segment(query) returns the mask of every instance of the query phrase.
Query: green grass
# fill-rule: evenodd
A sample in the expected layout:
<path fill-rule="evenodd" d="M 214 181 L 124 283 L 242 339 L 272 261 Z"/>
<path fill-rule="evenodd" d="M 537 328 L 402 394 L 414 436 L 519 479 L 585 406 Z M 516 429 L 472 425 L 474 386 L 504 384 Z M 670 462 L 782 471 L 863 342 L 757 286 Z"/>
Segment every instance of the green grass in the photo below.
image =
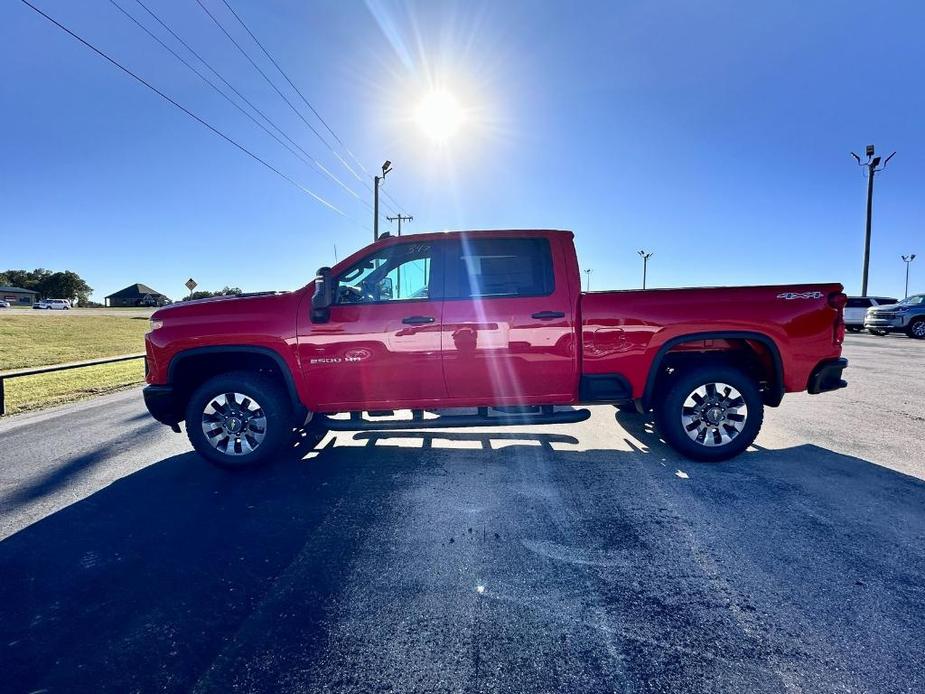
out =
<path fill-rule="evenodd" d="M 67 314 L 22 316 L 9 314 L 0 315 L 0 371 L 49 365 L 140 352 L 144 351 L 143 336 L 149 326 L 149 320 L 128 316 L 71 315 Z"/>
<path fill-rule="evenodd" d="M 148 328 L 148 321 L 133 316 L 45 315 L 20 316 L 5 314 L 0 316 L 0 371 L 66 363 L 144 351 L 143 336 Z M 50 406 L 94 395 L 141 382 L 143 378 L 143 363 L 139 360 L 85 368 L 6 380 L 6 410 L 8 414 Z"/>
<path fill-rule="evenodd" d="M 144 380 L 144 367 L 142 359 L 130 361 L 18 378 L 7 380 L 5 386 L 6 394 L 5 401 L 7 414 L 11 414 L 38 409 L 90 397 L 140 383 Z"/>

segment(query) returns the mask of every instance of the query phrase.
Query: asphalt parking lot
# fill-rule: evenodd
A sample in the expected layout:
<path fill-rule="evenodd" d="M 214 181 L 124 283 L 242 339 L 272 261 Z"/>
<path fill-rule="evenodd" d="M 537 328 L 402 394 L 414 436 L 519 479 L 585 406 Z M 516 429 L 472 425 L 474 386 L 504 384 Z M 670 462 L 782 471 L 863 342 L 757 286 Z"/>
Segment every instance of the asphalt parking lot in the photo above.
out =
<path fill-rule="evenodd" d="M 339 434 L 261 470 L 231 474 L 211 468 L 189 451 L 188 443 L 147 417 L 137 390 L 0 423 L 0 691 L 585 692 L 925 692 L 925 341 L 852 334 L 846 344 L 848 390 L 816 396 L 788 396 L 780 409 L 769 410 L 755 449 L 726 464 L 697 464 L 678 457 L 662 443 L 643 419 L 600 407 L 581 425 L 478 431 Z"/>

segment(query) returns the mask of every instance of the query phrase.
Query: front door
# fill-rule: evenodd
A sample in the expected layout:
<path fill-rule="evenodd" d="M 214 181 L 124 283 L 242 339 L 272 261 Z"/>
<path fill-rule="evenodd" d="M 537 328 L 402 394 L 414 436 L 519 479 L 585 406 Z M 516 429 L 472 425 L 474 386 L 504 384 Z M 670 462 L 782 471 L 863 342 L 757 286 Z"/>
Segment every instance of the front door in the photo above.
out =
<path fill-rule="evenodd" d="M 324 412 L 395 408 L 445 398 L 446 393 L 441 364 L 441 317 L 443 304 L 438 285 L 440 257 L 433 241 L 395 242 L 379 248 L 335 276 L 335 303 L 330 310 L 330 321 L 313 325 L 307 315 L 300 317 L 299 354 L 306 389 L 315 408 Z"/>
<path fill-rule="evenodd" d="M 577 359 L 574 342 L 574 304 L 565 274 L 566 265 L 557 238 L 547 236 L 479 237 L 477 232 L 449 242 L 445 256 L 446 279 L 443 341 L 444 369 L 449 399 L 454 404 L 480 405 L 568 403 L 574 399 L 577 386 Z"/>

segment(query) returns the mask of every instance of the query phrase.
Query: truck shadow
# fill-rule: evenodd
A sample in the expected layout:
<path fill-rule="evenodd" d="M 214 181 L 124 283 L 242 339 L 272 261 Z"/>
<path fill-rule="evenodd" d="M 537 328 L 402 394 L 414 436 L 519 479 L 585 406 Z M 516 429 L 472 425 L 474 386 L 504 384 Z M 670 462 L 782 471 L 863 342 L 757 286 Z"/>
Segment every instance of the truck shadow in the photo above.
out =
<path fill-rule="evenodd" d="M 264 469 L 234 475 L 209 467 L 189 452 L 154 463 L 0 542 L 0 660 L 5 664 L 0 690 L 132 691 L 243 690 L 368 690 L 385 681 L 395 690 L 427 689 L 445 675 L 450 689 L 564 690 L 581 670 L 584 692 L 655 685 L 682 692 L 689 682 L 756 691 L 780 689 L 773 661 L 806 689 L 880 688 L 878 662 L 889 663 L 893 683 L 913 682 L 925 631 L 925 550 L 925 484 L 920 480 L 814 446 L 750 452 L 726 465 L 681 465 L 638 417 L 619 418 L 637 442 L 627 450 L 563 450 L 580 442 L 568 435 L 523 433 L 363 432 L 292 456 Z M 474 590 L 476 579 L 488 585 L 482 598 Z M 607 654 L 615 648 L 621 653 L 619 668 Z"/>

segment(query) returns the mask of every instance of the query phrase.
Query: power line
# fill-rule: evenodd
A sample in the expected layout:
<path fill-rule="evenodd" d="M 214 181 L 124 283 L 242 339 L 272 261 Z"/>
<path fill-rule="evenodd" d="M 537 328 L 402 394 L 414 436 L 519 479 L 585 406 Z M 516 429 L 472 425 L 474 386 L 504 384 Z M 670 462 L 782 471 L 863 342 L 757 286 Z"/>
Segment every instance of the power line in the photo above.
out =
<path fill-rule="evenodd" d="M 325 175 L 368 207 L 368 203 L 315 158 L 296 142 L 268 116 L 237 89 L 219 72 L 169 26 L 152 10 L 140 0 L 135 0 L 147 13 L 182 45 L 223 83 L 239 98 L 294 147 L 298 149 L 316 167 Z"/>
<path fill-rule="evenodd" d="M 325 120 L 293 82 L 287 74 L 250 29 L 240 16 L 236 12 L 227 0 L 222 0 L 222 2 L 277 70 L 328 131 L 357 165 L 362 169 L 363 173 L 368 174 L 365 168 Z"/>
<path fill-rule="evenodd" d="M 220 137 L 292 185 L 334 211 L 346 217 L 342 211 L 276 168 L 254 153 L 228 136 L 157 88 L 101 50 L 50 16 L 27 0 L 21 0 L 21 2 L 119 69 L 201 124 Z"/>
<path fill-rule="evenodd" d="M 302 114 L 268 76 L 257 64 L 250 55 L 231 35 L 224 26 L 209 10 L 201 0 L 196 0 L 197 3 L 208 16 L 262 77 L 286 103 L 289 107 L 299 118 L 318 138 L 349 172 L 359 180 L 362 180 L 349 164 L 341 157 L 321 134 Z"/>
<path fill-rule="evenodd" d="M 350 149 L 321 115 L 308 99 L 296 85 L 285 71 L 257 37 L 247 24 L 235 10 L 227 0 L 222 0 L 222 2 L 231 14 L 252 39 L 257 46 L 283 77 L 289 85 L 308 107 L 315 116 L 350 157 L 363 172 L 369 178 L 369 173 L 360 161 L 356 157 Z M 392 208 L 391 212 L 397 214 L 402 210 L 406 208 L 396 200 L 385 189 L 381 193 L 394 204 L 396 209 Z M 322 141 L 341 162 L 346 166 L 346 161 L 345 163 L 322 137 Z M 362 180 L 350 166 L 346 167 L 357 177 L 357 180 Z M 368 180 L 363 181 L 367 188 L 372 190 Z M 312 130 L 316 135 L 318 134 L 313 127 Z M 201 0 L 196 1 L 202 6 Z M 269 82 L 269 80 L 264 74 L 264 78 Z M 218 23 L 213 16 L 212 20 Z M 232 41 L 237 47 L 237 42 Z M 238 50 L 243 50 L 238 45 Z M 225 31 L 226 36 L 229 35 Z M 253 66 L 253 61 L 250 62 Z M 273 89 L 276 89 L 275 84 Z M 264 73 L 260 71 L 262 75 Z"/>
<path fill-rule="evenodd" d="M 140 22 L 115 0 L 109 0 L 116 8 L 185 66 L 198 76 L 227 101 L 282 146 L 307 165 L 315 164 L 323 172 L 328 173 L 326 169 L 304 150 L 302 155 L 283 141 L 230 97 L 194 66 L 189 63 Z M 331 174 L 328 174 L 333 180 L 360 200 L 356 193 Z M 252 105 L 251 106 L 259 113 L 263 114 Z M 142 3 L 138 2 L 143 8 L 147 9 Z M 292 143 L 297 147 L 297 143 Z"/>
<path fill-rule="evenodd" d="M 350 149 L 330 126 L 266 48 L 227 0 L 222 0 L 223 4 L 280 74 L 337 142 L 368 178 L 369 174 L 367 170 Z M 397 213 L 405 208 L 386 191 L 382 190 L 383 195 L 394 204 L 395 208 L 390 211 Z M 338 159 L 346 166 L 346 162 L 344 162 L 323 138 L 319 137 Z M 349 165 L 348 168 L 358 179 L 363 181 Z M 257 68 L 268 82 L 276 88 L 263 72 Z M 232 39 L 233 43 L 244 53 L 243 49 Z M 371 190 L 368 180 L 364 184 Z M 210 14 L 211 18 L 218 24 L 217 20 Z M 313 132 L 318 135 L 317 131 L 312 127 Z M 228 36 L 227 31 L 219 25 Z M 201 0 L 196 1 L 202 6 Z M 251 65 L 257 66 L 251 61 Z M 277 93 L 281 94 L 277 88 Z"/>

